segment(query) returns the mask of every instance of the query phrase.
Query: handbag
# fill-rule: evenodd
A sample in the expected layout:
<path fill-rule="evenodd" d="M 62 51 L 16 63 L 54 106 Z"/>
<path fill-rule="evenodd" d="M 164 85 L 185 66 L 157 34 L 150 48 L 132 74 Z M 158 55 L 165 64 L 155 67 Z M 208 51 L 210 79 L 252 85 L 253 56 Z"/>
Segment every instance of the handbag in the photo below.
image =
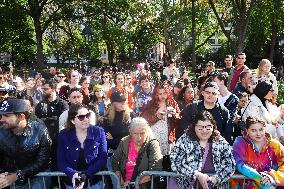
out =
<path fill-rule="evenodd" d="M 168 181 L 168 188 L 173 189 L 181 189 L 176 182 L 176 179 L 174 177 L 170 177 Z M 202 170 L 205 164 L 206 160 L 206 159 L 208 155 L 209 149 L 209 143 L 207 143 L 202 159 L 202 168 L 201 168 Z M 195 182 L 191 183 L 190 184 L 188 188 L 189 189 L 197 188 L 198 184 L 198 180 L 196 183 L 196 186 L 194 187 Z M 209 189 L 213 189 L 214 187 L 211 182 L 209 183 L 208 184 Z"/>

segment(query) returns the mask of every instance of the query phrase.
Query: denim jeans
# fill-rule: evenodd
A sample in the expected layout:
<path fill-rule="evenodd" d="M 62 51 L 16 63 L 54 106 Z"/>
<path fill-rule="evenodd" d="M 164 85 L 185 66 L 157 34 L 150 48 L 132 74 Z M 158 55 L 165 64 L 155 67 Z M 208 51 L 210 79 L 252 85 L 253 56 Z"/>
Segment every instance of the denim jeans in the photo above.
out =
<path fill-rule="evenodd" d="M 94 185 L 90 186 L 84 189 L 103 189 L 104 185 L 103 187 L 103 183 L 104 182 L 100 181 Z M 66 189 L 74 189 L 73 186 L 65 185 L 66 187 Z"/>
<path fill-rule="evenodd" d="M 10 187 L 10 189 L 49 189 L 50 187 L 51 180 L 50 177 L 42 177 L 37 176 L 30 178 L 30 188 L 28 183 L 22 185 L 16 184 L 12 184 Z"/>

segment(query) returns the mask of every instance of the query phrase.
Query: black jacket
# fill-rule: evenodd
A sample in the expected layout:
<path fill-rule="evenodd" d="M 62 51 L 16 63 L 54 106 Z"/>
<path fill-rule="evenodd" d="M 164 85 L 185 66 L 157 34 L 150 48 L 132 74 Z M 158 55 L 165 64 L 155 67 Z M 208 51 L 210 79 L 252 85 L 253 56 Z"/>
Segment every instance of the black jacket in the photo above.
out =
<path fill-rule="evenodd" d="M 213 109 L 209 110 L 204 107 L 204 101 L 197 101 L 199 102 L 195 102 L 186 107 L 182 112 L 181 126 L 185 131 L 192 121 L 193 117 L 197 112 L 208 111 L 213 115 L 214 119 L 216 122 L 218 131 L 220 131 L 221 135 L 227 140 L 228 140 L 230 136 L 228 135 L 229 131 L 227 131 L 231 128 L 228 128 L 229 115 L 229 111 L 225 108 L 221 107 L 217 102 L 216 106 Z"/>
<path fill-rule="evenodd" d="M 44 101 L 39 102 L 35 108 L 35 115 L 44 122 L 48 129 L 49 134 L 53 142 L 57 139 L 57 136 L 59 132 L 59 117 L 65 110 L 69 109 L 68 103 L 65 101 L 57 97 L 57 98 L 55 101 L 51 102 L 46 99 L 42 100 Z"/>
<path fill-rule="evenodd" d="M 13 134 L 11 130 L 0 127 L 0 172 L 16 172 L 17 170 L 21 170 L 24 178 L 31 177 L 35 175 L 39 172 L 43 171 L 49 168 L 50 156 L 50 151 L 51 141 L 46 127 L 41 123 L 34 121 L 29 120 L 27 125 L 22 135 L 17 135 Z"/>

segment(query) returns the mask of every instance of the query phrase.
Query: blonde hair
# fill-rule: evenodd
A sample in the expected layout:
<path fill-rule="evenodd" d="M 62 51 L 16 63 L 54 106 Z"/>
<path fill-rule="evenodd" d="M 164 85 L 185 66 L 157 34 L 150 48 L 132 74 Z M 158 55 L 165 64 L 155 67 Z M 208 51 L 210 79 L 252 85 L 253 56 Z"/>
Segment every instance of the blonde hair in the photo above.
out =
<path fill-rule="evenodd" d="M 151 139 L 155 138 L 153 132 L 145 118 L 141 117 L 137 117 L 133 118 L 130 124 L 130 135 L 133 129 L 134 128 L 138 127 L 145 128 L 147 132 L 147 136 Z"/>
<path fill-rule="evenodd" d="M 111 127 L 112 125 L 113 127 L 113 122 L 116 114 L 115 107 L 116 106 L 112 103 L 111 103 L 109 108 L 108 110 L 107 117 Z M 127 104 L 126 107 L 126 108 L 123 113 L 123 122 L 125 123 L 129 121 L 130 121 L 131 117 L 130 116 L 130 110 Z"/>
<path fill-rule="evenodd" d="M 262 76 L 263 73 L 262 68 L 265 64 L 270 64 L 270 68 L 271 66 L 271 62 L 267 59 L 262 59 L 260 62 L 256 71 L 256 75 L 258 78 Z M 271 73 L 272 72 L 270 72 L 265 75 L 268 77 L 270 77 Z"/>

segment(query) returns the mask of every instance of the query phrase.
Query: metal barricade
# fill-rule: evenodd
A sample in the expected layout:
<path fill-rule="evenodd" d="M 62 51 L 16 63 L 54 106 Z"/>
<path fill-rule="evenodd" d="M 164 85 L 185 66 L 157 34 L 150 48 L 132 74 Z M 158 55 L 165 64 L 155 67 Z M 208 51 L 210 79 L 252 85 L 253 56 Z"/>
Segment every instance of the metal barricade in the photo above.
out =
<path fill-rule="evenodd" d="M 41 172 L 34 176 L 37 177 L 42 177 L 43 184 L 43 188 L 46 189 L 50 189 L 46 187 L 46 178 L 50 177 L 57 177 L 57 183 L 58 189 L 60 189 L 62 188 L 61 185 L 62 184 L 61 177 L 65 177 L 66 175 L 65 173 L 61 172 Z M 108 171 L 102 171 L 98 172 L 94 175 L 101 176 L 102 176 L 103 188 L 104 189 L 105 189 L 105 177 L 107 176 L 111 176 L 116 180 L 118 184 L 120 183 L 118 178 L 116 174 L 114 172 Z M 27 183 L 28 189 L 31 189 L 31 182 L 29 177 Z M 12 187 L 14 189 L 15 189 L 15 182 Z M 88 186 L 90 186 L 90 184 L 88 181 Z M 117 186 L 117 188 L 120 188 L 120 186 Z"/>
<path fill-rule="evenodd" d="M 167 177 L 167 187 L 168 189 L 168 185 L 169 177 L 181 177 L 183 176 L 172 172 L 160 171 L 144 171 L 136 178 L 135 183 L 135 189 L 139 189 L 139 185 L 140 179 L 144 176 L 150 176 L 151 178 L 151 189 L 153 189 L 154 185 L 154 176 Z M 238 174 L 234 174 L 231 178 L 232 179 L 243 179 L 244 181 L 248 178 L 243 175 Z M 230 188 L 230 179 L 229 179 L 226 184 L 228 189 Z M 244 189 L 244 186 L 243 187 Z"/>

